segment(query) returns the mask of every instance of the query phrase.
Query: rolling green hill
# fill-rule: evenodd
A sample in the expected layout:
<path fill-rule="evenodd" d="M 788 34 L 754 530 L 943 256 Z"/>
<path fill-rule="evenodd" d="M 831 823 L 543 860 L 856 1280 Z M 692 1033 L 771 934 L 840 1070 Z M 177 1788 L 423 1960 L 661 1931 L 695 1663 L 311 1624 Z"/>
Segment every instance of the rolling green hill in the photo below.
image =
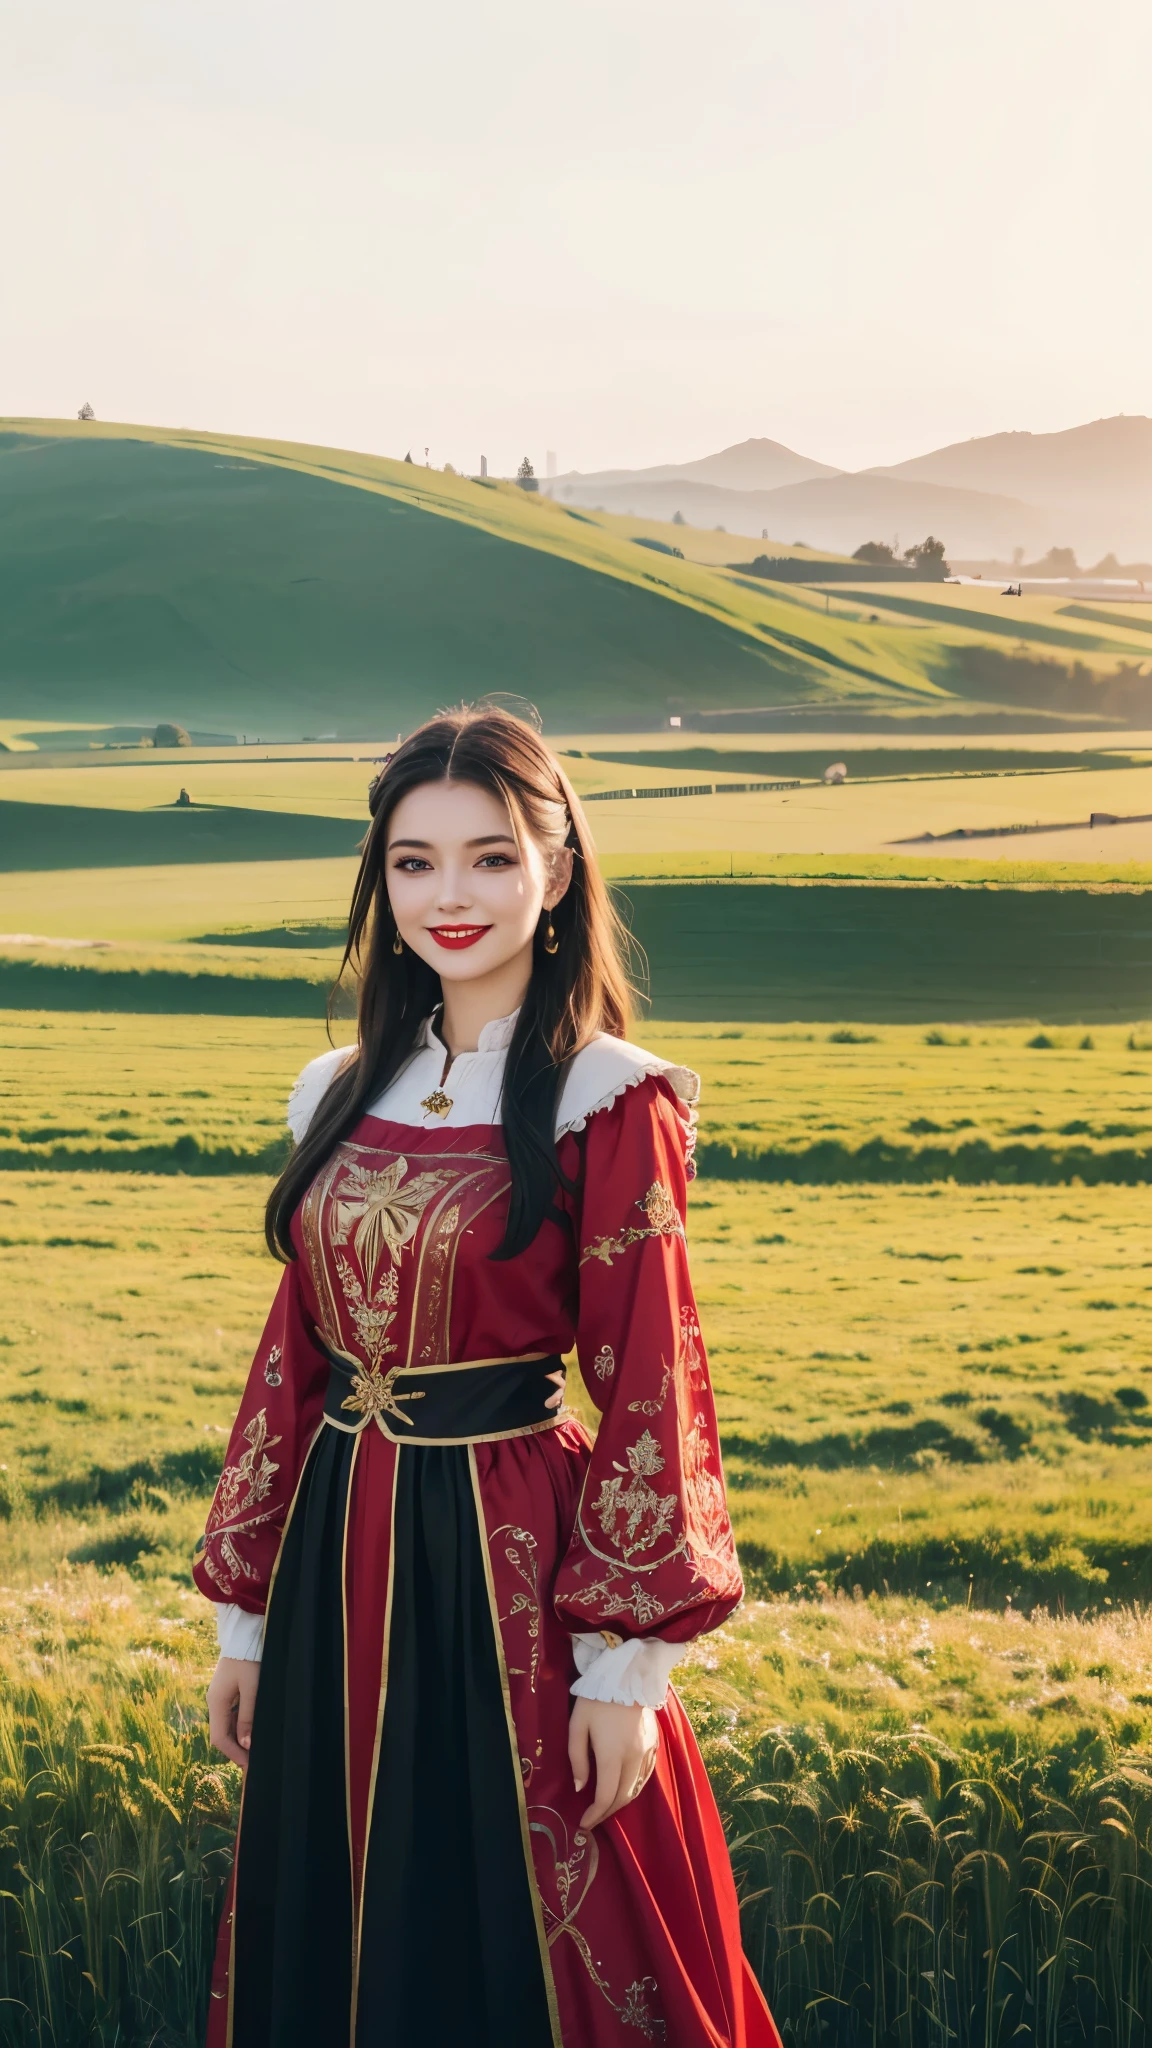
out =
<path fill-rule="evenodd" d="M 0 431 L 0 717 L 157 719 L 293 736 L 317 728 L 352 736 L 385 734 L 446 702 L 497 689 L 529 696 L 553 726 L 564 722 L 664 716 L 670 703 L 748 705 L 803 701 L 848 689 L 891 695 L 890 678 L 844 670 L 839 628 L 811 649 L 763 630 L 764 605 L 734 595 L 716 570 L 656 553 L 513 486 L 478 484 L 382 459 L 186 434 L 28 422 Z"/>
<path fill-rule="evenodd" d="M 934 713 L 1006 703 L 1121 721 L 1141 710 L 1142 625 L 1118 612 L 1108 632 L 1069 628 L 1046 598 L 997 613 L 998 593 L 982 591 L 978 608 L 959 590 L 905 604 L 865 587 L 846 595 L 742 579 L 717 557 L 720 535 L 678 557 L 652 546 L 637 523 L 568 507 L 505 482 L 471 480 L 379 457 L 225 435 L 94 423 L 0 420 L 0 729 L 178 720 L 191 728 L 276 736 L 381 737 L 448 702 L 501 690 L 537 702 L 551 731 L 630 730 L 662 724 L 669 713 Z"/>

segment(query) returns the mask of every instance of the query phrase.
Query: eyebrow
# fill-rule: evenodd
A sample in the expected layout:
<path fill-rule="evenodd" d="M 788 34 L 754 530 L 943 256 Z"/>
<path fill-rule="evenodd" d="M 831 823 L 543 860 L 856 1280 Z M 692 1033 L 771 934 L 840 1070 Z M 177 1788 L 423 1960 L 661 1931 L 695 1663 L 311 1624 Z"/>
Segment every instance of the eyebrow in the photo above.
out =
<path fill-rule="evenodd" d="M 465 844 L 468 848 L 477 848 L 490 845 L 503 844 L 516 845 L 516 841 L 512 834 L 494 834 L 468 840 Z M 389 842 L 389 851 L 401 847 L 416 848 L 422 850 L 432 850 L 433 843 L 425 840 L 409 838 L 397 838 Z"/>

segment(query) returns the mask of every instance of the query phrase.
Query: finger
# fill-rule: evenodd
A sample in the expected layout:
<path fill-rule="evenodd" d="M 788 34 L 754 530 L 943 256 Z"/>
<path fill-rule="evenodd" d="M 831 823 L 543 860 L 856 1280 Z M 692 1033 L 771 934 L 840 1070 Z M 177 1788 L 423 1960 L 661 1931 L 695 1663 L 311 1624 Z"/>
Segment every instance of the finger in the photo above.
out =
<path fill-rule="evenodd" d="M 253 1666 L 255 1676 L 250 1679 L 246 1677 L 240 1682 L 235 1731 L 237 1741 L 244 1750 L 250 1749 L 259 1666 Z"/>
<path fill-rule="evenodd" d="M 544 1406 L 548 1409 L 553 1409 L 560 1406 L 564 1397 L 565 1376 L 562 1372 L 550 1373 L 547 1378 L 557 1386 L 557 1392 L 547 1398 Z"/>
<path fill-rule="evenodd" d="M 620 1767 L 619 1759 L 603 1768 L 597 1756 L 596 1785 L 596 1795 L 594 1801 L 586 1810 L 581 1820 L 581 1827 L 589 1829 L 595 1827 L 614 1810 L 613 1804 L 618 1793 L 620 1780 Z"/>
<path fill-rule="evenodd" d="M 642 1788 L 643 1778 L 640 1774 L 630 1775 L 626 1770 L 621 1775 L 615 1796 L 603 1817 L 608 1819 L 632 1802 Z"/>
<path fill-rule="evenodd" d="M 225 1705 L 209 1695 L 209 1733 L 214 1747 L 231 1761 L 243 1767 L 247 1765 L 247 1751 L 240 1748 L 233 1735 L 234 1701 Z"/>
<path fill-rule="evenodd" d="M 570 1764 L 573 1772 L 574 1788 L 577 1793 L 583 1790 L 590 1773 L 590 1760 L 588 1730 L 583 1720 L 574 1717 L 570 1724 L 568 1749 Z"/>
<path fill-rule="evenodd" d="M 658 1755 L 658 1745 L 644 1751 L 635 1767 L 626 1764 L 621 1774 L 621 1784 L 614 1803 L 607 1817 L 633 1801 L 645 1787 L 655 1768 Z"/>

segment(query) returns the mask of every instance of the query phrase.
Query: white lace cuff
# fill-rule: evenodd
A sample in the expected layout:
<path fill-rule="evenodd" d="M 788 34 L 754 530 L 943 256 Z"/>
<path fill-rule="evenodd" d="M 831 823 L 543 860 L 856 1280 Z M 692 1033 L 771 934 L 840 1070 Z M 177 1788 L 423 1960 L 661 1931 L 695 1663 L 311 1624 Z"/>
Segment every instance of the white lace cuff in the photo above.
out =
<path fill-rule="evenodd" d="M 574 1696 L 612 1703 L 662 1708 L 666 1702 L 669 1674 L 683 1652 L 683 1646 L 657 1638 L 624 1640 L 615 1646 L 607 1646 L 601 1634 L 583 1634 L 572 1637 L 574 1657 L 579 1675 L 569 1689 Z"/>
<path fill-rule="evenodd" d="M 246 1661 L 260 1661 L 262 1656 L 265 1616 L 261 1613 L 252 1613 L 232 1603 L 216 1603 L 216 1616 L 218 1642 L 221 1655 Z"/>

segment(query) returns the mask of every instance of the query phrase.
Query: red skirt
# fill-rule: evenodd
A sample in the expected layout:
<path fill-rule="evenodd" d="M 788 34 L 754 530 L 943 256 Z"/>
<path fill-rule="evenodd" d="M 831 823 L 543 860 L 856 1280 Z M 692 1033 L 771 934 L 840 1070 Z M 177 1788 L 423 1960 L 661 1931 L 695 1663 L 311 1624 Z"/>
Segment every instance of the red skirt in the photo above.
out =
<path fill-rule="evenodd" d="M 285 1533 L 273 1587 L 232 1890 L 221 1926 L 207 2037 L 215 2048 L 624 2048 L 634 2038 L 678 2048 L 779 2048 L 779 2036 L 742 1952 L 734 1882 L 719 1816 L 694 1736 L 674 1692 L 661 1713 L 657 1768 L 636 1801 L 592 1832 L 579 1827 L 590 1793 L 575 1794 L 567 1752 L 572 1657 L 570 1636 L 553 1614 L 550 1590 L 574 1523 L 588 1454 L 583 1430 L 567 1421 L 544 1433 L 472 1445 L 399 1447 L 371 1426 L 357 1435 L 322 1425 L 309 1453 Z"/>

